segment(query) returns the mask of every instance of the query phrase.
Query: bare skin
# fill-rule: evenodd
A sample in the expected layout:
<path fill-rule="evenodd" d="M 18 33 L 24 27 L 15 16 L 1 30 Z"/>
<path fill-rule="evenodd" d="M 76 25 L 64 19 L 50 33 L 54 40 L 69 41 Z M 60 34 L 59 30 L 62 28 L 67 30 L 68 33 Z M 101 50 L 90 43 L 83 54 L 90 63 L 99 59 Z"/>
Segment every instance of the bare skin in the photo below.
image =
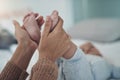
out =
<path fill-rule="evenodd" d="M 37 43 L 39 43 L 39 41 L 41 34 L 40 36 L 39 32 L 41 29 L 41 27 L 43 24 L 44 23 L 43 16 L 39 16 L 39 14 L 38 13 L 34 13 L 32 12 L 28 14 L 24 17 L 23 23 L 25 23 L 23 25 L 29 34 L 29 35 L 31 38 L 33 40 Z M 52 24 L 50 32 L 54 29 L 57 24 L 58 20 L 58 12 L 57 11 L 53 11 L 51 15 L 50 16 L 52 20 Z"/>
<path fill-rule="evenodd" d="M 66 33 L 63 29 L 62 26 L 63 28 L 63 21 L 59 16 L 59 21 L 58 23 L 52 32 L 50 32 L 52 24 L 52 21 L 50 16 L 48 16 L 46 20 L 44 31 L 44 33 L 42 33 L 42 34 L 39 47 L 38 48 L 38 49 L 40 53 L 40 57 L 44 57 L 49 59 L 50 60 L 54 62 L 59 58 L 63 56 L 65 52 L 69 50 L 70 49 L 70 45 L 69 43 L 70 39 L 69 39 L 67 34 Z"/>
<path fill-rule="evenodd" d="M 34 12 L 27 14 L 24 18 L 23 22 L 24 24 L 23 25 L 26 30 L 31 38 L 33 40 L 38 44 L 39 44 L 40 36 L 40 31 L 42 24 L 43 26 L 44 21 L 42 16 L 40 16 L 36 13 L 32 13 Z M 39 16 L 39 17 L 38 18 L 38 16 Z M 36 18 L 37 18 L 37 19 L 36 20 Z"/>
<path fill-rule="evenodd" d="M 21 27 L 19 23 L 16 21 L 13 22 L 15 27 L 15 35 L 18 42 L 18 46 L 12 58 L 11 57 L 11 61 L 12 61 L 22 69 L 26 70 L 29 64 L 29 62 L 33 54 L 37 47 L 38 47 L 39 43 L 38 41 L 40 40 L 41 33 L 40 31 L 41 27 L 44 22 L 44 21 L 42 16 L 39 16 L 39 18 L 37 13 L 31 13 L 27 14 L 24 18 L 23 22 L 24 22 L 23 26 Z M 37 34 L 35 35 L 34 33 L 32 36 L 31 32 L 29 28 L 29 26 L 34 29 L 37 30 Z M 26 65 L 23 63 L 25 58 L 22 56 L 26 56 L 24 55 L 28 56 L 28 60 L 26 60 L 27 65 L 26 63 Z M 37 38 L 35 37 L 38 36 L 40 37 L 37 37 L 38 38 L 34 40 L 34 39 L 31 38 Z"/>
<path fill-rule="evenodd" d="M 29 36 L 29 35 L 26 30 L 22 27 L 20 25 L 17 21 L 12 22 L 14 23 L 15 29 L 15 35 L 18 42 L 18 46 L 14 53 L 14 54 L 11 59 L 11 61 L 23 70 L 26 70 L 29 64 L 29 62 L 33 54 L 37 47 L 37 44 L 32 40 L 31 39 Z M 25 63 L 27 64 L 24 64 Z"/>
<path fill-rule="evenodd" d="M 70 39 L 69 42 L 70 47 L 68 51 L 66 51 L 62 57 L 66 59 L 69 59 L 73 57 L 77 48 L 77 47 Z M 52 20 L 52 26 L 50 31 L 51 33 L 52 29 L 53 31 L 56 26 L 59 20 L 59 16 L 57 11 L 55 9 L 55 12 L 54 10 L 50 16 Z M 71 36 L 67 35 L 69 39 L 71 38 L 69 37 Z"/>
<path fill-rule="evenodd" d="M 52 21 L 52 26 L 50 31 L 52 31 L 55 27 L 57 25 L 59 18 L 58 13 L 55 9 L 50 16 Z"/>
<path fill-rule="evenodd" d="M 28 31 L 28 30 L 30 30 L 29 27 L 30 25 L 32 29 L 32 25 L 34 28 L 38 27 L 36 24 L 40 25 L 39 26 L 40 28 L 43 23 L 43 19 L 42 21 L 43 18 L 40 17 L 39 19 L 38 17 L 39 21 L 37 19 L 37 22 L 35 22 L 35 18 L 39 15 L 36 13 L 34 13 L 34 17 L 35 15 L 34 19 L 30 19 L 29 18 L 31 17 L 28 17 L 28 16 L 32 16 L 31 15 L 31 14 L 26 15 L 23 21 L 24 21 L 24 25 L 26 25 L 26 28 L 27 28 L 29 29 L 27 29 L 25 30 L 27 30 L 27 31 L 29 34 L 31 31 Z M 74 54 L 76 50 L 76 48 L 77 48 L 75 44 L 70 41 L 72 40 L 69 40 L 70 49 L 66 51 L 62 57 L 67 58 L 65 59 L 70 59 L 73 55 L 74 57 Z M 50 14 L 51 24 L 50 32 L 52 32 L 55 28 L 59 20 L 58 12 L 57 11 L 53 11 L 51 15 Z M 39 37 L 39 35 L 37 32 L 34 37 L 34 35 L 31 34 L 30 37 L 33 36 L 35 39 L 35 36 L 37 36 Z M 27 16 L 28 18 L 30 20 L 28 20 L 25 22 L 26 17 L 27 18 Z M 36 39 L 36 41 L 40 41 L 37 39 Z M 31 22 L 34 23 L 34 24 L 31 24 Z M 54 44 L 53 42 L 52 46 Z M 68 35 L 66 36 L 69 37 Z M 38 30 L 37 28 L 36 30 Z M 32 14 L 33 16 L 33 13 Z M 32 20 L 33 20 L 33 21 L 32 22 Z M 34 27 L 35 26 L 37 27 Z M 62 26 L 61 25 L 61 27 L 62 27 Z M 35 33 L 35 32 L 34 31 L 34 33 Z M 38 35 L 36 35 L 36 34 L 37 34 Z M 69 39 L 70 39 L 71 38 L 69 38 Z M 38 42 L 38 43 L 39 43 L 40 42 Z"/>
<path fill-rule="evenodd" d="M 10 61 L 11 62 L 15 64 L 15 65 L 23 70 L 26 70 L 33 55 L 34 51 L 38 48 L 40 56 L 39 57 L 40 59 L 45 58 L 46 58 L 53 62 L 54 65 L 55 63 L 55 61 L 59 58 L 63 56 L 65 52 L 70 50 L 70 39 L 68 35 L 66 33 L 63 28 L 63 21 L 59 16 L 59 20 L 54 29 L 50 32 L 52 25 L 52 21 L 51 17 L 47 17 L 46 21 L 45 22 L 45 27 L 42 33 L 41 34 L 41 38 L 39 39 L 40 41 L 38 43 L 31 38 L 30 33 L 28 33 L 24 26 L 20 26 L 20 25 L 17 21 L 13 21 L 15 28 L 15 35 L 18 42 L 18 46 L 13 55 Z M 37 22 L 37 21 L 35 22 L 35 18 L 33 16 L 34 21 L 33 21 L 29 24 L 31 24 L 30 26 Z M 14 76 L 17 71 L 13 74 L 12 73 L 10 74 Z M 28 23 L 31 21 L 27 20 L 26 23 Z M 37 75 L 42 74 L 42 71 L 41 73 L 37 74 Z M 8 74 L 4 75 L 6 76 L 10 75 Z M 21 73 L 19 76 L 21 77 Z M 35 72 L 34 75 L 36 75 L 36 74 Z M 17 77 L 15 76 L 12 78 Z M 47 74 L 46 74 L 47 76 L 49 75 Z M 38 36 L 40 33 L 39 31 L 39 33 Z M 45 79 L 46 80 L 49 78 Z M 39 24 L 41 23 L 37 23 Z M 36 25 L 38 26 L 40 25 Z M 43 66 L 45 66 L 44 64 Z M 38 61 L 39 63 L 39 60 Z M 11 68 L 12 70 L 12 67 Z"/>
<path fill-rule="evenodd" d="M 50 17 L 47 17 L 45 24 L 45 28 L 43 32 L 41 34 L 41 38 L 39 42 L 39 46 L 34 40 L 33 41 L 30 37 L 27 31 L 24 27 L 21 27 L 19 23 L 16 21 L 14 21 L 15 31 L 15 35 L 18 42 L 18 46 L 12 58 L 11 59 L 12 63 L 13 62 L 19 67 L 24 70 L 26 70 L 28 66 L 32 56 L 33 56 L 34 51 L 38 48 L 40 54 L 39 58 L 46 58 L 54 62 L 59 58 L 63 56 L 65 52 L 69 50 L 70 48 L 70 43 L 69 45 L 70 40 L 68 36 L 65 31 L 64 31 L 62 27 L 63 27 L 63 21 L 59 16 L 59 21 L 58 23 L 52 32 L 50 32 L 52 24 L 52 21 Z M 23 63 L 25 62 L 26 64 Z M 39 33 L 40 35 L 40 32 Z"/>
<path fill-rule="evenodd" d="M 85 54 L 88 54 L 100 56 L 102 57 L 101 53 L 99 51 L 92 43 L 88 42 L 86 43 L 81 46 L 79 46 L 81 47 L 79 48 L 83 50 Z"/>

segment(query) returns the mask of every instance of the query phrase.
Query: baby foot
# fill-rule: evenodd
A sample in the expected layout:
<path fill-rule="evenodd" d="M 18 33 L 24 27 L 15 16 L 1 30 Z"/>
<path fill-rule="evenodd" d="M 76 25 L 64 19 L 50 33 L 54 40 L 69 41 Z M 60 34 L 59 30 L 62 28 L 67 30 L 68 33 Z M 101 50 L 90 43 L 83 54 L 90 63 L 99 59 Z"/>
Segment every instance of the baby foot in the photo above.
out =
<path fill-rule="evenodd" d="M 58 22 L 59 16 L 58 17 L 58 12 L 57 11 L 53 11 L 51 15 L 50 16 L 52 20 L 52 24 L 51 31 L 54 29 Z"/>
<path fill-rule="evenodd" d="M 40 28 L 41 26 L 44 22 L 43 17 L 40 16 L 36 21 L 36 19 L 38 16 L 38 14 L 36 14 L 32 12 L 32 13 L 29 14 L 25 16 L 24 21 L 23 19 L 24 25 L 23 24 L 24 27 L 27 31 L 32 40 L 36 42 L 37 43 L 39 43 L 40 37 Z"/>

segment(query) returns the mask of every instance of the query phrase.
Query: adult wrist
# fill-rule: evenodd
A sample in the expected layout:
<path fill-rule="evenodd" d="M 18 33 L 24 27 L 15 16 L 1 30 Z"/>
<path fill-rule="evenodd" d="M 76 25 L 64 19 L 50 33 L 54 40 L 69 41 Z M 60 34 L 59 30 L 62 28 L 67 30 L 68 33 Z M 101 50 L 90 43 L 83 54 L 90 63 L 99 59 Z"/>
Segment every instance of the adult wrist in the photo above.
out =
<path fill-rule="evenodd" d="M 34 52 L 36 49 L 34 45 L 29 43 L 30 44 L 26 44 L 22 43 L 17 45 L 19 46 L 17 47 L 15 52 L 12 58 L 11 57 L 11 61 L 17 65 L 22 69 L 26 70 L 27 67 L 31 58 L 32 57 Z"/>
<path fill-rule="evenodd" d="M 56 58 L 51 57 L 48 55 L 43 54 L 45 53 L 40 53 L 39 55 L 39 59 L 45 59 L 49 60 L 54 63 L 56 62 Z"/>
<path fill-rule="evenodd" d="M 33 50 L 37 48 L 37 47 L 36 43 L 30 40 L 31 41 L 23 41 L 18 43 L 18 47 L 21 47 L 25 49 L 27 48 L 31 50 Z"/>

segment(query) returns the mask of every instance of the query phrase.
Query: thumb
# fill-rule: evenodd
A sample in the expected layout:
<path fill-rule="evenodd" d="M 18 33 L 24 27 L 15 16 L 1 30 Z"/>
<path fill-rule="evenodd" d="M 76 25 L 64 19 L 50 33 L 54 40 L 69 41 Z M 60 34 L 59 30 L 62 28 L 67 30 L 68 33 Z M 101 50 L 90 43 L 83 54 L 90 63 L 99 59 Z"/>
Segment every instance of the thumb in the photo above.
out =
<path fill-rule="evenodd" d="M 20 28 L 20 24 L 15 20 L 13 20 L 13 25 L 14 23 L 15 30 L 19 28 Z"/>
<path fill-rule="evenodd" d="M 44 29 L 42 33 L 42 37 L 43 35 L 44 37 L 49 35 L 49 33 L 51 28 L 52 22 L 50 16 L 47 16 L 45 24 Z"/>
<path fill-rule="evenodd" d="M 63 19 L 59 16 L 59 20 L 54 30 L 52 31 L 59 31 L 63 29 L 63 23 L 64 23 Z"/>

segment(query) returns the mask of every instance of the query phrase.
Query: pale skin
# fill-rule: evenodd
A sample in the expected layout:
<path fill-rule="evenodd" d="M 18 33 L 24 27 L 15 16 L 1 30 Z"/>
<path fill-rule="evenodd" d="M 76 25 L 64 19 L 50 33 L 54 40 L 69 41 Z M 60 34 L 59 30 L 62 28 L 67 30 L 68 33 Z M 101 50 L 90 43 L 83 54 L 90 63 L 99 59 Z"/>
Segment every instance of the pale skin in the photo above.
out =
<path fill-rule="evenodd" d="M 23 25 L 26 30 L 31 38 L 33 40 L 37 43 L 39 43 L 39 40 L 41 35 L 39 34 L 42 24 L 44 23 L 43 16 L 41 16 L 37 13 L 34 13 L 32 12 L 28 14 L 24 17 L 23 22 L 24 24 Z M 50 32 L 54 29 L 57 24 L 58 20 L 58 12 L 57 11 L 53 11 L 51 15 L 50 16 L 52 20 L 52 24 Z"/>
<path fill-rule="evenodd" d="M 57 24 L 59 19 L 58 15 L 59 15 L 57 11 L 55 9 L 50 16 L 50 17 L 52 21 L 52 26 L 50 31 L 52 31 L 55 27 Z"/>
<path fill-rule="evenodd" d="M 28 34 L 27 29 L 26 30 L 24 26 L 21 27 L 19 23 L 17 21 L 13 21 L 15 28 L 15 35 L 18 42 L 18 46 L 12 58 L 11 57 L 11 61 L 12 61 L 17 65 L 19 65 L 17 66 L 24 70 L 26 70 L 32 57 L 34 52 L 38 46 L 39 41 L 38 43 L 38 41 L 34 41 L 33 38 L 32 40 L 30 34 Z M 30 25 L 30 24 L 28 24 L 29 22 L 30 21 L 31 21 L 31 25 L 32 26 L 36 25 L 39 26 L 39 30 L 40 28 L 44 22 L 43 19 L 43 17 L 41 16 L 36 20 L 35 18 L 37 17 L 37 13 L 35 14 L 31 13 L 31 14 L 25 16 L 25 17 L 29 16 L 30 20 L 25 20 L 27 21 L 25 22 L 26 26 L 27 24 Z M 37 33 L 39 33 L 36 35 L 40 36 L 40 32 L 38 29 Z M 24 64 L 23 62 L 26 61 L 25 63 L 27 64 Z M 36 39 L 40 40 L 39 38 Z M 28 58 L 27 59 L 27 60 L 24 59 Z M 24 19 L 23 21 L 25 21 Z M 31 15 L 33 16 L 30 16 Z"/>
<path fill-rule="evenodd" d="M 80 46 L 80 50 L 81 48 L 83 50 L 85 54 L 89 54 L 99 56 L 103 57 L 102 56 L 100 52 L 92 43 L 88 42 L 86 42 L 86 43 Z"/>
<path fill-rule="evenodd" d="M 33 41 L 25 28 L 20 26 L 20 24 L 16 21 L 13 22 L 15 27 L 15 35 L 18 42 L 18 46 L 12 58 L 11 57 L 11 61 L 17 65 L 19 67 L 24 70 L 26 70 L 28 66 L 32 56 L 33 56 L 34 51 L 38 48 L 40 55 L 39 57 L 42 58 L 46 58 L 50 60 L 51 61 L 55 62 L 56 60 L 57 59 L 61 57 L 65 54 L 65 52 L 69 51 L 70 47 L 71 47 L 70 43 L 71 43 L 69 38 L 65 31 L 64 31 L 62 27 L 63 27 L 63 21 L 59 16 L 59 20 L 58 23 L 55 28 L 52 32 L 50 32 L 52 24 L 52 21 L 50 17 L 47 17 L 46 21 L 45 22 L 45 28 L 43 32 L 42 33 L 41 40 L 40 38 L 39 44 L 40 42 L 39 46 L 34 40 Z M 39 33 L 40 35 L 40 32 Z M 28 60 L 25 60 L 26 59 Z M 24 64 L 25 63 L 27 64 Z"/>
<path fill-rule="evenodd" d="M 69 45 L 70 41 L 70 40 L 68 36 L 65 31 L 64 31 L 62 27 L 63 25 L 63 21 L 59 16 L 59 21 L 58 23 L 52 32 L 50 32 L 52 24 L 52 21 L 49 15 L 46 20 L 45 26 L 47 27 L 44 28 L 44 32 L 42 34 L 39 47 L 38 48 L 38 49 L 40 53 L 40 57 L 44 57 L 49 59 L 54 62 L 59 58 L 63 56 L 65 52 L 69 50 L 70 48 L 70 43 Z M 49 54 L 52 53 L 51 55 Z M 60 48 L 57 48 L 58 47 Z"/>
<path fill-rule="evenodd" d="M 40 37 L 40 35 L 37 32 L 34 32 L 33 34 L 30 34 L 30 32 L 33 33 L 30 31 L 29 26 L 32 28 L 32 27 L 35 27 L 33 29 L 36 29 L 34 30 L 35 31 L 35 30 L 40 30 L 36 28 L 38 27 L 39 24 L 38 23 L 40 23 L 40 27 L 43 24 L 44 20 L 43 20 L 43 17 L 41 17 L 39 18 L 39 21 L 37 19 L 35 23 L 35 19 L 38 15 L 37 13 L 35 13 L 34 14 L 32 13 L 32 15 L 31 14 L 29 14 L 25 16 L 24 21 L 25 24 L 24 25 L 27 31 L 30 34 L 31 37 L 34 37 L 35 40 L 35 36 L 37 36 Z M 70 41 L 69 44 L 70 45 L 70 49 L 64 53 L 64 55 L 62 57 L 66 58 L 66 59 L 69 59 L 74 56 L 74 53 L 75 53 L 76 49 L 77 48 L 75 44 Z M 51 18 L 51 28 L 50 28 L 50 32 L 53 31 L 56 26 L 59 20 L 58 12 L 57 11 L 53 11 L 52 14 L 49 16 Z M 33 15 L 35 16 L 34 19 L 33 18 L 31 19 L 30 16 L 32 16 Z M 31 25 L 30 26 L 31 22 L 34 22 L 34 24 Z M 27 20 L 27 22 L 25 22 L 26 18 L 30 20 Z M 36 38 L 36 41 L 40 41 Z M 54 43 L 50 45 L 53 45 Z M 33 34 L 35 34 L 33 35 Z M 36 35 L 34 36 L 34 35 Z M 29 18 L 30 18 L 30 19 Z M 40 22 L 41 21 L 41 22 Z M 37 25 L 38 24 L 38 25 Z M 69 36 L 68 36 L 69 37 Z M 39 42 L 38 42 L 39 43 Z"/>
<path fill-rule="evenodd" d="M 14 53 L 14 54 L 11 59 L 11 61 L 17 65 L 19 67 L 24 70 L 26 70 L 28 66 L 30 60 L 33 54 L 37 47 L 37 44 L 32 40 L 31 39 L 25 29 L 21 27 L 17 21 L 12 22 L 14 23 L 15 29 L 15 35 L 18 42 L 18 44 L 17 48 Z M 26 61 L 26 64 L 24 64 L 24 61 Z M 26 58 L 27 56 L 27 60 L 25 60 Z"/>
<path fill-rule="evenodd" d="M 35 41 L 36 43 L 39 44 L 40 37 L 41 35 L 40 35 L 40 30 L 42 25 L 43 25 L 44 21 L 42 16 L 39 16 L 39 14 L 38 13 L 34 13 L 32 12 L 26 15 L 26 16 L 24 17 L 23 23 L 24 23 L 23 26 L 26 30 L 27 31 L 30 37 L 33 41 Z M 36 19 L 37 17 L 38 19 Z M 38 16 L 39 16 L 39 17 Z"/>

